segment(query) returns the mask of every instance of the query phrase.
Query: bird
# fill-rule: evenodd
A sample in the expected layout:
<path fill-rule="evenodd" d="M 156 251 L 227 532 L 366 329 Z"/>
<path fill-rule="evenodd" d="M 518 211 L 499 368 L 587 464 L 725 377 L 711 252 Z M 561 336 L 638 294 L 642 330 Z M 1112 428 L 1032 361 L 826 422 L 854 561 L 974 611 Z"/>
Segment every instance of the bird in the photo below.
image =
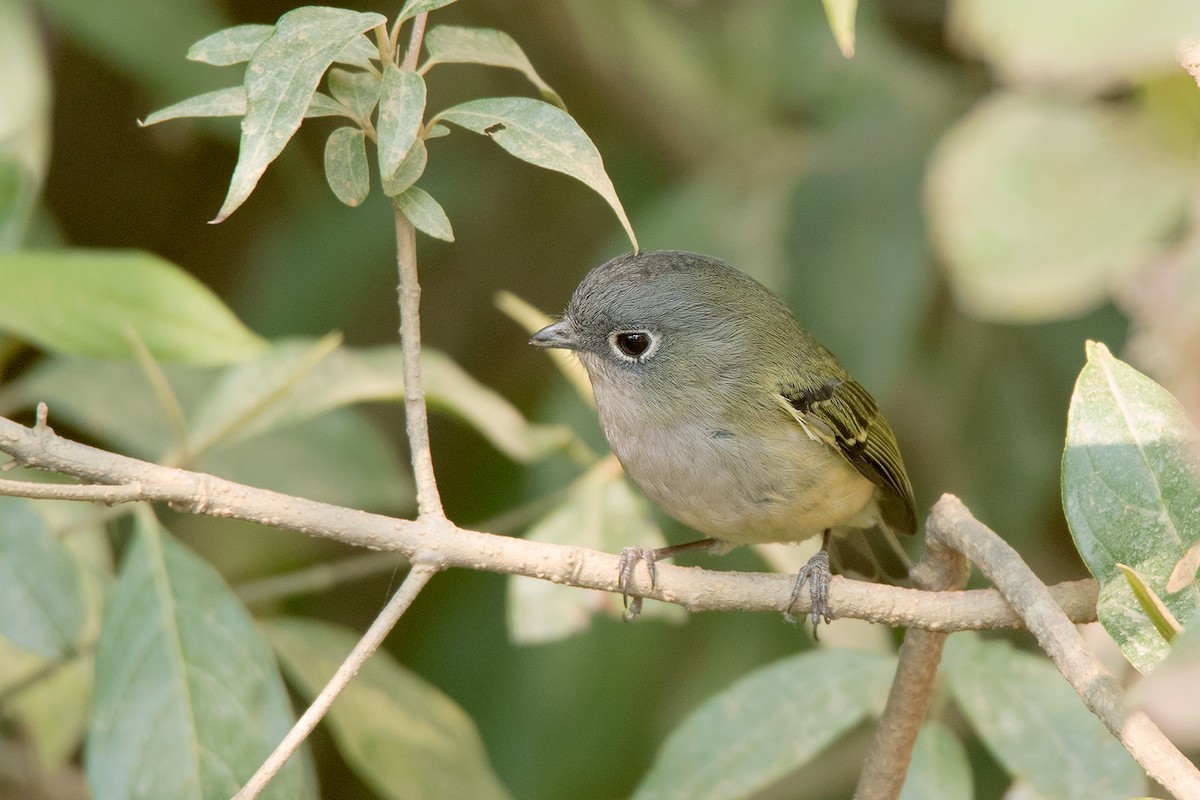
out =
<path fill-rule="evenodd" d="M 833 620 L 828 603 L 830 541 L 835 532 L 876 528 L 911 535 L 918 529 L 913 494 L 894 432 L 870 394 L 852 377 L 832 353 L 801 326 L 784 302 L 762 284 L 719 259 L 675 249 L 619 255 L 589 272 L 575 290 L 563 316 L 531 336 L 532 346 L 572 350 L 587 371 L 604 435 L 629 478 L 666 513 L 705 536 L 697 541 L 655 549 L 628 547 L 621 552 L 618 581 L 631 619 L 640 609 L 640 597 L 629 605 L 629 587 L 636 564 L 645 563 L 653 587 L 657 561 L 693 549 L 723 552 L 742 544 L 802 541 L 822 535 L 822 547 L 799 572 L 785 611 L 789 615 L 806 582 L 810 586 L 812 626 Z"/>

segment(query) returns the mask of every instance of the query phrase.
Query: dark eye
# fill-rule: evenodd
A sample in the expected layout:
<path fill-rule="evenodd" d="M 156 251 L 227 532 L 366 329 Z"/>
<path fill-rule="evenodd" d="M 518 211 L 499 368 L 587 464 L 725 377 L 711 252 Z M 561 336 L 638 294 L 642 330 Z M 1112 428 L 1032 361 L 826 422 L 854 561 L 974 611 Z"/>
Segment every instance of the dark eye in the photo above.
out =
<path fill-rule="evenodd" d="M 610 338 L 613 345 L 623 356 L 632 359 L 639 359 L 648 354 L 655 343 L 654 335 L 646 331 L 626 331 L 624 332 L 615 332 Z"/>

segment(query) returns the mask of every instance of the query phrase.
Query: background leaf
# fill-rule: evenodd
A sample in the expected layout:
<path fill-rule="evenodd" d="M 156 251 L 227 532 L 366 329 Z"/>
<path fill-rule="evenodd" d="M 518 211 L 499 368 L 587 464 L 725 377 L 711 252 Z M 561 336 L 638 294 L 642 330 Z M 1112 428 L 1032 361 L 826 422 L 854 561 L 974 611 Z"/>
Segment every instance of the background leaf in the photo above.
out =
<path fill-rule="evenodd" d="M 1167 644 L 1153 627 L 1116 564 L 1123 563 L 1134 569 L 1167 606 L 1178 621 L 1186 627 L 1200 605 L 1200 590 L 1193 584 L 1172 595 L 1165 592 L 1166 583 L 1176 563 L 1200 538 L 1200 464 L 1197 460 L 1197 433 L 1176 400 L 1151 380 L 1112 356 L 1103 344 L 1088 343 L 1088 362 L 1081 371 L 1071 403 L 1062 471 L 1063 505 L 1079 552 L 1101 586 L 1097 610 L 1100 620 L 1136 668 L 1147 673 L 1167 654 Z"/>
<path fill-rule="evenodd" d="M 505 798 L 509 795 L 494 774 L 473 721 L 454 701 L 380 650 L 365 665 L 330 710 L 325 720 L 345 759 L 381 797 L 408 800 L 441 800 Z M 305 697 L 315 697 L 358 640 L 349 630 L 313 620 L 282 619 L 269 622 L 266 632 L 287 673 Z"/>
<path fill-rule="evenodd" d="M 53 658 L 65 658 L 77 648 L 85 619 L 85 606 L 75 562 L 64 546 L 52 534 L 34 502 L 23 498 L 0 496 L 0 634 L 26 650 Z"/>
<path fill-rule="evenodd" d="M 247 112 L 243 122 L 238 159 L 226 198 L 214 221 L 222 221 L 245 201 L 270 163 L 276 158 L 299 127 L 313 95 L 324 73 L 344 49 L 362 33 L 387 21 L 382 15 L 322 7 L 301 7 L 280 17 L 271 36 L 254 53 L 246 72 Z"/>
<path fill-rule="evenodd" d="M 970 800 L 974 797 L 971 768 L 962 744 L 956 735 L 948 728 L 938 722 L 929 722 L 923 726 L 918 736 L 903 789 L 899 800 Z"/>
<path fill-rule="evenodd" d="M 231 796 L 255 770 L 292 725 L 293 719 L 286 692 L 269 648 L 242 605 L 212 568 L 174 540 L 147 515 L 139 515 L 137 530 L 109 604 L 96 653 L 95 709 L 85 755 L 88 784 L 96 800 L 115 798 L 223 798 Z M 277 798 L 316 797 L 315 781 L 304 753 L 289 762 L 262 795 Z"/>
<path fill-rule="evenodd" d="M 1086 709 L 1079 697 L 1047 659 L 1014 650 L 1006 641 L 985 642 L 975 634 L 957 633 L 949 639 L 945 650 L 944 669 L 953 697 L 990 750 L 1015 779 L 1028 781 L 1040 795 L 1050 798 L 1089 800 L 1135 797 L 1145 792 L 1146 778 L 1139 766 L 1097 718 Z M 1040 732 L 1036 737 L 1028 734 L 1032 728 Z"/>
<path fill-rule="evenodd" d="M 651 770 L 634 794 L 635 800 L 662 798 L 701 800 L 744 797 L 763 788 L 811 760 L 830 743 L 858 723 L 881 713 L 895 668 L 895 657 L 852 650 L 823 650 L 792 656 L 751 673 L 724 691 L 712 696 L 674 731 L 663 746 Z"/>
<path fill-rule="evenodd" d="M 27 252 L 0 256 L 0 320 L 0 329 L 56 352 L 108 358 L 128 358 L 132 356 L 131 335 L 141 340 L 156 359 L 206 365 L 224 364 L 246 359 L 261 349 L 264 343 L 235 317 L 208 288 L 174 265 L 148 253 L 76 250 L 57 252 Z"/>
<path fill-rule="evenodd" d="M 571 116 L 561 109 L 541 101 L 518 97 L 508 97 L 468 101 L 437 114 L 433 121 L 444 120 L 490 137 L 506 151 L 529 163 L 566 174 L 584 183 L 603 197 L 617 215 L 636 251 L 637 240 L 596 147 Z"/>
<path fill-rule="evenodd" d="M 4 0 L 0 5 L 0 75 L 19 76 L 19 79 L 0 81 L 0 253 L 17 249 L 25 238 L 25 230 L 39 196 L 49 157 L 51 94 L 50 79 L 36 19 L 31 7 L 21 0 Z"/>

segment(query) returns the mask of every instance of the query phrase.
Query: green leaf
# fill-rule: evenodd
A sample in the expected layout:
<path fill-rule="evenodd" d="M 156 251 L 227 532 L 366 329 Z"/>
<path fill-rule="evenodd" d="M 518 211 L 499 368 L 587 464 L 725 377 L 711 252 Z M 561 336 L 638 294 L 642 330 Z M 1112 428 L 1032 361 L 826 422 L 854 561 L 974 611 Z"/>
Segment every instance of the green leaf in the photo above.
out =
<path fill-rule="evenodd" d="M 353 38 L 335 59 L 336 62 L 355 66 L 368 71 L 373 68 L 372 62 L 380 59 L 378 48 L 369 36 L 363 34 Z"/>
<path fill-rule="evenodd" d="M 571 116 L 561 109 L 542 101 L 519 97 L 478 99 L 458 105 L 439 113 L 432 121 L 445 120 L 480 134 L 488 135 L 508 152 L 529 163 L 566 174 L 580 181 L 601 195 L 617 215 L 636 251 L 637 240 L 596 147 Z"/>
<path fill-rule="evenodd" d="M 291 727 L 294 718 L 273 655 L 251 617 L 211 566 L 177 543 L 148 514 L 140 516 L 107 610 L 96 654 L 95 707 L 85 753 L 85 765 L 92 796 L 98 800 L 149 798 L 228 798 L 247 780 Z M 275 798 L 316 797 L 315 781 L 306 756 L 289 762 L 262 795 Z"/>
<path fill-rule="evenodd" d="M 328 74 L 328 84 L 332 96 L 361 120 L 369 120 L 379 99 L 380 87 L 380 78 L 368 72 L 347 70 L 333 67 Z"/>
<path fill-rule="evenodd" d="M 933 239 L 946 265 L 958 301 L 971 314 L 1003 322 L 1041 322 L 1084 313 L 1107 300 L 1112 281 L 1160 254 L 1166 239 L 1176 228 L 1189 196 L 1195 160 L 1193 152 L 1169 146 L 1151 118 L 1114 104 L 1098 104 L 1006 91 L 982 102 L 943 137 L 930 165 L 926 193 Z"/>
<path fill-rule="evenodd" d="M 1169 644 L 1180 630 L 1181 626 L 1154 591 L 1146 584 L 1144 579 L 1134 570 L 1126 565 L 1119 563 L 1115 565 L 1125 577 L 1138 602 L 1158 632 Z"/>
<path fill-rule="evenodd" d="M 411 800 L 440 800 L 508 798 L 508 794 L 492 770 L 474 722 L 456 703 L 436 688 L 395 661 L 385 650 L 372 656 L 329 711 L 325 721 L 341 754 L 356 772 L 381 798 Z M 305 697 L 312 698 L 321 690 L 356 643 L 358 637 L 348 630 L 314 620 L 284 619 L 268 622 L 265 630 L 290 679 Z"/>
<path fill-rule="evenodd" d="M 974 797 L 971 768 L 962 744 L 951 730 L 937 722 L 929 722 L 922 727 L 917 739 L 903 788 L 899 800 L 970 800 Z"/>
<path fill-rule="evenodd" d="M 347 126 L 339 128 L 332 132 L 327 140 L 325 150 L 325 167 L 326 179 L 334 193 L 342 203 L 351 207 L 356 207 L 364 201 L 369 193 L 370 186 L 365 135 L 361 129 Z"/>
<path fill-rule="evenodd" d="M 347 111 L 341 104 L 330 97 L 320 92 L 315 92 L 310 101 L 305 113 L 305 118 L 312 118 L 336 116 L 347 116 Z"/>
<path fill-rule="evenodd" d="M 422 124 L 426 99 L 426 89 L 424 79 L 414 71 L 401 69 L 389 63 L 384 70 L 380 88 L 378 124 L 378 148 L 380 171 L 383 176 L 392 176 L 406 158 L 416 140 Z"/>
<path fill-rule="evenodd" d="M 263 349 L 263 341 L 245 327 L 211 291 L 178 267 L 151 254 L 132 251 L 93 251 L 79 249 L 55 252 L 25 252 L 0 256 L 0 330 L 49 350 L 105 358 L 132 358 L 131 336 L 136 336 L 156 359 L 206 365 L 226 364 L 246 359 Z"/>
<path fill-rule="evenodd" d="M 6 700 L 6 717 L 20 725 L 22 740 L 28 743 L 37 756 L 37 762 L 43 775 L 55 774 L 71 764 L 83 740 L 92 706 L 92 681 L 94 662 L 91 656 L 81 656 L 58 664 L 42 679 Z M 21 651 L 7 652 L 8 643 L 0 640 L 0 660 L 23 661 Z M 33 674 L 33 665 L 22 663 L 25 675 Z M 45 670 L 50 668 L 49 661 L 38 665 Z"/>
<path fill-rule="evenodd" d="M 414 143 L 407 156 L 390 178 L 385 176 L 382 181 L 385 194 L 390 197 L 402 194 L 415 184 L 424 172 L 428 160 L 427 147 L 419 137 Z"/>
<path fill-rule="evenodd" d="M 208 36 L 193 45 L 185 55 L 188 60 L 219 66 L 227 66 L 249 61 L 259 46 L 269 38 L 274 31 L 274 25 L 245 24 L 224 29 Z"/>
<path fill-rule="evenodd" d="M 1147 618 L 1117 563 L 1132 567 L 1185 627 L 1200 607 L 1200 592 L 1194 584 L 1172 594 L 1165 594 L 1167 582 L 1177 562 L 1200 540 L 1200 465 L 1196 456 L 1199 438 L 1182 407 L 1164 388 L 1112 356 L 1102 344 L 1088 343 L 1088 361 L 1080 373 L 1071 402 L 1062 470 L 1062 495 L 1066 516 L 1080 555 L 1100 584 L 1097 616 L 1134 666 L 1147 673 L 1167 654 L 1167 645 Z"/>
<path fill-rule="evenodd" d="M 565 105 L 560 97 L 538 74 L 518 43 L 506 33 L 492 29 L 442 25 L 432 28 L 426 35 L 425 42 L 428 58 L 419 70 L 423 73 L 435 64 L 444 63 L 472 63 L 518 70 L 537 87 L 544 99 L 565 110 Z"/>
<path fill-rule="evenodd" d="M 414 185 L 392 198 L 394 206 L 419 230 L 434 238 L 449 242 L 454 241 L 453 231 L 449 220 L 439 203 L 420 187 Z"/>
<path fill-rule="evenodd" d="M 607 552 L 617 552 L 625 546 L 639 545 L 650 548 L 665 546 L 666 541 L 646 501 L 634 491 L 620 471 L 608 462 L 596 467 L 573 485 L 562 503 L 532 525 L 523 538 L 531 541 L 584 547 Z M 565 638 L 586 630 L 597 612 L 620 618 L 624 610 L 620 595 L 608 592 L 581 590 L 527 577 L 511 576 L 508 582 L 507 618 L 510 635 L 518 644 L 538 644 Z M 644 607 L 642 617 L 658 616 L 680 622 L 686 615 L 683 609 L 672 604 L 650 602 Z"/>
<path fill-rule="evenodd" d="M 18 249 L 24 238 L 25 230 L 40 193 L 49 158 L 51 103 L 51 80 L 41 44 L 42 37 L 32 5 L 24 2 L 0 2 L 0 75 L 10 76 L 0 83 L 0 253 Z"/>
<path fill-rule="evenodd" d="M 959 633 L 947 640 L 943 668 L 955 700 L 991 752 L 1015 778 L 1028 781 L 1040 795 L 1061 800 L 1092 800 L 1099 797 L 1129 797 L 1145 792 L 1145 773 L 1098 719 L 1088 711 L 1077 694 L 1046 658 L 1017 651 L 1005 641 L 985 642 L 975 634 Z"/>
<path fill-rule="evenodd" d="M 83 628 L 86 609 L 74 559 L 48 528 L 33 501 L 22 498 L 0 496 L 0 634 L 26 650 L 53 658 L 64 658 L 75 650 Z"/>
<path fill-rule="evenodd" d="M 961 0 L 950 5 L 949 34 L 962 50 L 987 60 L 1005 84 L 1033 84 L 1066 91 L 1096 93 L 1146 81 L 1148 77 L 1170 73 L 1176 68 L 1175 55 L 1182 32 L 1200 31 L 1200 6 L 1190 0 L 1164 0 L 1151 4 L 1132 4 L 1117 0 L 1060 0 L 1051 4 L 1032 0 L 1008 0 L 999 4 L 981 0 Z"/>
<path fill-rule="evenodd" d="M 152 113 L 138 123 L 145 128 L 165 121 L 181 118 L 243 116 L 246 112 L 246 93 L 243 85 L 217 90 L 189 98 Z"/>
<path fill-rule="evenodd" d="M 422 13 L 426 13 L 447 6 L 457 0 L 407 0 L 397 18 L 398 23 L 402 22 L 415 17 Z"/>
<path fill-rule="evenodd" d="M 387 22 L 382 15 L 322 7 L 301 7 L 281 16 L 273 33 L 255 52 L 246 69 L 247 113 L 243 121 L 239 155 L 227 196 L 214 222 L 222 221 L 245 201 L 270 163 L 279 155 L 299 126 L 324 73 L 354 39 L 366 31 Z"/>
<path fill-rule="evenodd" d="M 857 0 L 822 0 L 830 29 L 839 48 L 844 57 L 850 58 L 854 55 L 855 47 L 855 19 L 857 7 Z"/>
<path fill-rule="evenodd" d="M 757 670 L 706 701 L 669 736 L 650 771 L 633 795 L 635 800 L 674 798 L 681 800 L 711 800 L 748 797 L 815 758 L 839 736 L 882 711 L 897 662 L 892 656 L 853 650 L 824 650 L 802 653 Z"/>

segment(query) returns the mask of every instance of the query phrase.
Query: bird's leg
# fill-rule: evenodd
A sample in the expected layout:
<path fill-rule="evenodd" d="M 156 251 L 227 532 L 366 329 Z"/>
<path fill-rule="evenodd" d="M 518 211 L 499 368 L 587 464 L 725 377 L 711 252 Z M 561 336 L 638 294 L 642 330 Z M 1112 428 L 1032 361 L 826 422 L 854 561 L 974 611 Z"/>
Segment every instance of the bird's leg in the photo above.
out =
<path fill-rule="evenodd" d="M 656 562 L 682 553 L 700 550 L 711 550 L 723 547 L 724 543 L 720 539 L 706 538 L 686 543 L 654 549 L 647 549 L 637 545 L 623 548 L 620 553 L 619 568 L 619 585 L 626 610 L 625 617 L 627 621 L 636 618 L 641 611 L 643 598 L 635 596 L 630 603 L 629 586 L 634 569 L 639 562 L 645 563 L 650 580 L 650 587 L 654 588 L 657 577 Z"/>
<path fill-rule="evenodd" d="M 791 618 L 791 611 L 805 583 L 809 582 L 812 605 L 811 615 L 813 623 L 814 639 L 817 635 L 817 627 L 822 618 L 827 624 L 833 620 L 828 605 L 828 589 L 832 577 L 829 565 L 829 549 L 832 532 L 830 528 L 823 532 L 822 545 L 820 549 L 799 572 L 787 607 L 787 617 Z"/>

